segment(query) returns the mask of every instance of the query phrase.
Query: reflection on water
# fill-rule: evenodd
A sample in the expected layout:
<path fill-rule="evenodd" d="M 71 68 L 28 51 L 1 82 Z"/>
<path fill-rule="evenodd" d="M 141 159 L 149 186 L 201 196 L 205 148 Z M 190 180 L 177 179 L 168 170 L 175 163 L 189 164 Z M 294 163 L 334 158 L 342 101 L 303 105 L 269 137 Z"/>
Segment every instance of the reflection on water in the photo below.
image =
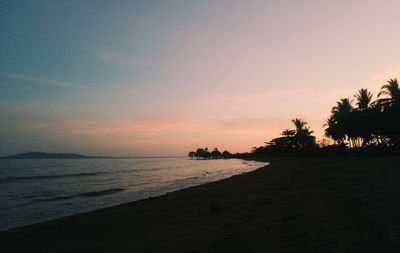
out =
<path fill-rule="evenodd" d="M 264 163 L 234 159 L 224 160 L 192 160 L 185 158 L 125 158 L 123 159 L 74 159 L 0 160 L 0 230 L 25 225 L 122 203 L 160 195 L 172 191 L 226 178 L 236 174 L 251 171 L 264 165 Z"/>

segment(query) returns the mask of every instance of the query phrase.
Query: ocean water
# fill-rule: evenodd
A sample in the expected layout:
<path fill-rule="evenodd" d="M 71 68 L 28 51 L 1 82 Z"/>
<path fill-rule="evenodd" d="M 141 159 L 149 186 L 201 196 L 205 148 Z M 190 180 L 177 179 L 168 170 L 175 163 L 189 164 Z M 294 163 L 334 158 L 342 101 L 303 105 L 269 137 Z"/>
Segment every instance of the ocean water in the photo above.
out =
<path fill-rule="evenodd" d="M 108 159 L 0 159 L 0 230 L 4 230 L 70 215 L 150 197 L 158 196 L 169 192 L 229 177 L 233 175 L 251 171 L 265 165 L 265 163 L 235 159 L 223 160 L 191 160 L 187 158 L 114 158 Z"/>

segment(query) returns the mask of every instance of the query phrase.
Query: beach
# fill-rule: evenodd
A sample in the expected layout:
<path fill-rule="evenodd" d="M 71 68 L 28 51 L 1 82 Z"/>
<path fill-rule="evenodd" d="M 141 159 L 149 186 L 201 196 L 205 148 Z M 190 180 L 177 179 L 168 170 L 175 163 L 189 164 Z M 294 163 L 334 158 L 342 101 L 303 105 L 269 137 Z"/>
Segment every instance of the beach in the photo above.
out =
<path fill-rule="evenodd" d="M 254 170 L 266 164 L 262 162 L 252 161 L 244 161 L 240 159 L 205 159 L 199 160 L 182 157 L 180 158 L 113 158 L 101 159 L 97 158 L 77 159 L 4 159 L 0 160 L 0 224 L 0 231 L 6 230 L 77 214 L 148 198 L 163 195 L 170 192 L 219 180 Z"/>
<path fill-rule="evenodd" d="M 386 157 L 384 158 L 276 158 L 266 159 L 271 164 L 256 170 L 219 181 L 177 191 L 161 196 L 138 201 L 67 217 L 51 221 L 0 232 L 0 241 L 2 252 L 400 252 L 400 221 L 398 217 L 400 210 L 400 181 L 399 157 Z"/>

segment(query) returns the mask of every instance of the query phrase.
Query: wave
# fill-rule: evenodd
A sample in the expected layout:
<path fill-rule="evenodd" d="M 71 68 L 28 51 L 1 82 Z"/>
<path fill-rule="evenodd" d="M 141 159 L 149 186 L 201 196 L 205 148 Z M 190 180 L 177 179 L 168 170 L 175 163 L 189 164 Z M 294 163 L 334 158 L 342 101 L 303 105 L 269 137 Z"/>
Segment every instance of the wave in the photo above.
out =
<path fill-rule="evenodd" d="M 197 176 L 195 177 L 191 177 L 179 179 L 169 181 L 167 182 L 171 185 L 177 185 L 190 183 L 194 181 L 196 181 L 194 182 L 204 179 L 201 177 Z"/>
<path fill-rule="evenodd" d="M 87 198 L 92 197 L 104 196 L 105 195 L 113 194 L 124 191 L 126 189 L 120 188 L 113 188 L 111 189 L 103 190 L 87 192 L 82 193 L 73 195 L 61 196 L 50 198 L 39 199 L 37 200 L 18 204 L 15 206 L 21 207 L 33 205 L 37 203 L 44 202 L 62 201 L 69 200 L 74 198 L 85 197 Z M 12 207 L 0 207 L 0 210 L 3 210 L 12 209 Z"/>
<path fill-rule="evenodd" d="M 37 202 L 44 202 L 59 201 L 68 200 L 73 198 L 84 197 L 95 197 L 102 196 L 106 195 L 113 194 L 124 191 L 126 189 L 120 188 L 113 188 L 111 189 L 103 190 L 80 193 L 75 195 L 62 196 L 50 198 L 42 199 L 36 200 L 38 201 L 23 204 L 23 205 L 27 204 L 28 205 L 33 204 Z"/>
<path fill-rule="evenodd" d="M 38 180 L 55 179 L 64 178 L 85 177 L 89 177 L 101 175 L 114 174 L 122 174 L 135 173 L 139 171 L 141 171 L 137 169 L 124 169 L 124 170 L 109 172 L 93 172 L 75 173 L 67 174 L 45 175 L 41 175 L 23 176 L 19 176 L 0 178 L 0 184 L 2 183 L 6 183 L 20 181 L 33 181 Z M 169 169 L 167 168 L 152 168 L 150 169 L 146 169 L 142 171 L 144 172 L 151 171 L 155 171 Z"/>
<path fill-rule="evenodd" d="M 105 195 L 112 194 L 126 190 L 122 188 L 112 188 L 114 189 L 103 190 L 90 192 L 86 192 L 78 195 L 76 196 L 83 197 L 93 197 Z"/>
<path fill-rule="evenodd" d="M 36 180 L 53 179 L 62 178 L 81 177 L 87 177 L 101 175 L 105 174 L 109 174 L 111 172 L 93 172 L 89 173 L 78 173 L 68 174 L 48 175 L 40 175 L 30 176 L 12 177 L 0 178 L 0 183 L 12 182 L 17 181 Z"/>

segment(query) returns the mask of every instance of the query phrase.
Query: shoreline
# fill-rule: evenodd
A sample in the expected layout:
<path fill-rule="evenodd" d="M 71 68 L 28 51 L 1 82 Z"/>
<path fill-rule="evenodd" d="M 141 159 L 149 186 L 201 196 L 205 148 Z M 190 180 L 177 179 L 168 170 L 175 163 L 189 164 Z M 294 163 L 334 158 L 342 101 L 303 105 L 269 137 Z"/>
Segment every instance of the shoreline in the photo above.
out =
<path fill-rule="evenodd" d="M 8 228 L 1 228 L 0 232 L 4 232 L 43 223 L 55 221 L 67 217 L 74 216 L 91 212 L 103 209 L 116 207 L 120 205 L 139 201 L 153 198 L 163 196 L 169 193 L 202 185 L 213 182 L 218 182 L 236 175 L 231 173 L 224 178 L 219 178 L 207 179 L 212 181 L 199 182 L 193 183 L 182 187 L 170 187 L 170 185 L 159 186 L 157 187 L 133 192 L 133 195 L 141 191 L 148 191 L 153 192 L 147 196 L 143 196 L 140 198 L 131 198 L 124 201 L 117 201 L 120 203 L 106 204 L 100 206 L 90 207 L 85 210 L 81 210 L 77 212 L 69 213 L 59 216 L 54 217 L 44 218 L 35 222 L 31 222 L 19 225 L 20 226 L 12 226 Z M 243 167 L 243 171 L 235 172 L 239 175 L 246 173 L 256 170 L 267 165 L 265 161 L 257 161 L 253 159 L 247 159 L 231 158 L 241 163 L 247 164 L 251 170 L 244 168 Z M 111 191 L 124 192 L 129 192 L 129 188 L 127 187 L 125 188 L 108 188 L 104 190 L 99 190 L 99 192 Z M 83 196 L 90 195 L 97 192 L 86 191 L 86 192 L 74 195 L 69 195 L 65 197 L 71 198 Z M 248 164 L 246 161 L 260 162 L 259 164 L 253 165 Z M 176 179 L 177 181 L 186 180 L 185 178 L 183 179 Z M 70 158 L 73 159 L 83 159 L 81 158 Z M 115 196 L 110 198 L 119 198 Z M 34 159 L 37 160 L 44 160 L 42 159 Z M 15 158 L 10 160 L 16 160 Z M 157 189 L 154 191 L 152 190 Z"/>
<path fill-rule="evenodd" d="M 7 252 L 33 251 L 38 252 L 125 252 L 131 250 L 139 252 L 201 252 L 224 251 L 289 252 L 332 251 L 353 252 L 357 251 L 370 252 L 393 252 L 400 247 L 399 234 L 400 222 L 396 219 L 400 206 L 396 199 L 400 191 L 400 186 L 396 185 L 400 178 L 399 157 L 366 159 L 342 158 L 268 158 L 271 163 L 255 170 L 225 179 L 175 191 L 163 195 L 78 214 L 36 224 L 0 231 L 0 242 Z"/>

